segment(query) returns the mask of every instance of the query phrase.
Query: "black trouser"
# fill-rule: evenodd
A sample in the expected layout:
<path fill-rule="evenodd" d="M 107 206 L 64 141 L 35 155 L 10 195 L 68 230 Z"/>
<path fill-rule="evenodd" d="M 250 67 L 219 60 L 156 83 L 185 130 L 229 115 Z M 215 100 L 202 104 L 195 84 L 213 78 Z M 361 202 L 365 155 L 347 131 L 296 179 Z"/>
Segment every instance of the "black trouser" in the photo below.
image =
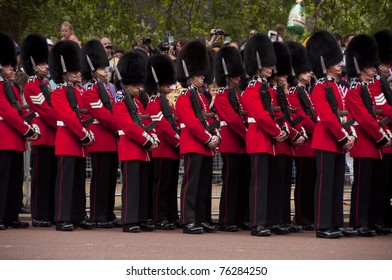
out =
<path fill-rule="evenodd" d="M 248 154 L 221 153 L 223 163 L 222 170 L 222 186 L 219 211 L 219 223 L 223 225 L 240 225 L 243 223 L 248 221 L 249 213 L 249 195 L 250 173 L 250 159 Z"/>
<path fill-rule="evenodd" d="M 321 229 L 338 228 L 343 226 L 343 194 L 344 184 L 345 162 L 345 154 L 343 154 L 319 150 L 316 150 L 316 158 L 317 174 L 315 186 L 315 225 L 317 229 Z"/>
<path fill-rule="evenodd" d="M 121 163 L 122 167 L 123 178 L 122 197 L 122 220 L 124 224 L 139 223 L 143 223 L 147 221 L 148 209 L 148 176 L 150 176 L 148 172 L 148 162 L 141 161 L 137 160 L 132 160 L 128 161 L 124 161 Z"/>
<path fill-rule="evenodd" d="M 154 218 L 154 180 L 155 174 L 154 176 L 155 170 L 155 166 L 153 160 L 152 160 L 148 162 L 147 161 L 147 166 L 148 172 L 147 170 L 148 175 L 147 180 L 147 219 L 149 220 L 153 220 Z"/>
<path fill-rule="evenodd" d="M 19 200 L 21 195 L 23 195 L 23 179 L 23 152 L 16 151 L 12 150 L 0 150 L 0 221 L 6 222 L 13 221 L 18 219 L 20 204 Z"/>
<path fill-rule="evenodd" d="M 354 158 L 354 180 L 352 186 L 351 196 L 350 215 L 350 226 L 354 227 L 369 226 L 369 214 L 372 210 L 371 211 L 370 206 L 375 204 L 370 202 L 373 197 L 371 194 L 374 190 L 372 185 L 375 181 L 374 171 L 377 165 L 378 159 L 368 158 Z"/>
<path fill-rule="evenodd" d="M 154 161 L 155 170 L 154 175 L 154 219 L 156 222 L 166 220 L 173 222 L 179 219 L 178 213 L 177 198 L 179 166 L 180 161 L 175 159 L 163 158 L 155 158 Z"/>
<path fill-rule="evenodd" d="M 316 161 L 316 157 L 299 157 L 295 158 L 296 176 L 295 180 L 296 182 L 294 194 L 295 202 L 295 221 L 297 225 L 309 225 L 314 224 L 314 202 L 315 182 L 317 174 Z"/>
<path fill-rule="evenodd" d="M 212 170 L 213 157 L 194 153 L 184 154 L 184 175 L 181 190 L 181 220 L 182 224 L 209 222 L 211 218 L 211 207 Z"/>
<path fill-rule="evenodd" d="M 267 226 L 282 224 L 287 224 L 291 223 L 291 209 L 290 204 L 292 172 L 292 157 L 285 155 L 276 155 L 269 158 L 268 190 L 267 213 Z"/>
<path fill-rule="evenodd" d="M 371 206 L 371 210 L 369 218 L 369 226 L 380 225 L 384 225 L 392 228 L 392 208 L 390 200 L 392 199 L 392 154 L 383 154 L 382 156 L 383 158 L 379 161 L 377 167 L 375 171 L 375 181 L 372 186 L 372 190 Z"/>
<path fill-rule="evenodd" d="M 55 191 L 57 171 L 57 159 L 55 155 L 55 146 L 47 146 L 41 145 L 39 146 L 33 146 L 34 154 L 34 158 L 32 163 L 31 180 L 31 215 L 33 219 L 45 219 L 54 220 L 55 210 Z"/>
<path fill-rule="evenodd" d="M 266 226 L 267 222 L 267 198 L 268 192 L 269 160 L 271 156 L 265 153 L 260 153 L 256 154 L 250 154 L 251 162 L 251 177 L 249 193 L 249 218 L 250 226 L 253 227 L 261 225 L 262 226 Z"/>
<path fill-rule="evenodd" d="M 58 156 L 58 169 L 56 181 L 55 198 L 55 222 L 71 222 L 78 223 L 85 219 L 86 199 L 85 183 L 86 171 L 86 159 L 82 157 L 61 155 L 63 156 Z"/>
<path fill-rule="evenodd" d="M 92 165 L 92 174 L 90 188 L 90 220 L 93 222 L 102 222 L 113 221 L 116 217 L 114 213 L 115 197 L 115 193 L 117 181 L 118 163 L 118 157 L 117 152 L 95 152 L 93 153 L 89 153 Z"/>

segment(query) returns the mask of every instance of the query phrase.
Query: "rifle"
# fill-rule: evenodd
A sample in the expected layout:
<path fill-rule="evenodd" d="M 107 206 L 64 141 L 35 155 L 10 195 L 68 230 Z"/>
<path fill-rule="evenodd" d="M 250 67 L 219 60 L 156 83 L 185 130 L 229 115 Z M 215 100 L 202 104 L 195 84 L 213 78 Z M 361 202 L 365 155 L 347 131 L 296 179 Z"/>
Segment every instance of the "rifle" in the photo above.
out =
<path fill-rule="evenodd" d="M 392 90 L 386 79 L 380 75 L 381 89 L 388 103 L 388 104 L 392 106 Z"/>
<path fill-rule="evenodd" d="M 372 115 L 374 119 L 376 119 L 380 127 L 382 127 L 389 123 L 389 121 L 390 121 L 388 117 L 385 117 L 380 121 L 377 120 L 377 114 L 382 114 L 384 110 L 375 110 L 373 106 L 373 102 L 372 102 L 368 88 L 363 82 L 361 78 L 360 70 L 356 59 L 357 58 L 353 57 L 354 63 L 355 68 L 357 73 L 357 77 L 361 85 L 360 89 L 360 93 L 363 103 L 365 106 L 368 112 Z"/>
<path fill-rule="evenodd" d="M 181 130 L 177 127 L 177 123 L 178 119 L 174 117 L 173 113 L 171 109 L 165 94 L 160 93 L 160 102 L 161 108 L 163 115 L 170 124 L 174 131 L 179 135 Z M 151 65 L 152 74 L 154 78 L 158 92 L 162 91 L 160 90 L 159 81 L 154 68 Z"/>
<path fill-rule="evenodd" d="M 132 96 L 126 91 L 124 86 L 122 82 L 122 78 L 120 73 L 117 68 L 116 66 L 114 69 L 117 76 L 120 82 L 120 86 L 122 90 L 126 107 L 132 119 L 133 123 L 134 123 L 140 127 L 146 132 L 150 132 L 152 130 L 156 127 L 156 123 L 154 121 L 149 124 L 146 126 L 144 126 L 141 120 L 141 119 L 146 118 L 148 118 L 148 115 L 141 115 L 137 113 L 137 108 L 135 104 Z"/>
<path fill-rule="evenodd" d="M 291 117 L 291 113 L 295 113 L 299 110 L 290 108 L 287 100 L 286 95 L 282 86 L 278 84 L 277 85 L 277 99 L 278 103 L 280 106 L 282 111 L 290 125 L 294 127 L 295 126 L 300 123 L 303 119 L 302 116 L 298 116 L 297 118 L 293 120 Z"/>
<path fill-rule="evenodd" d="M 348 115 L 348 111 L 340 111 L 338 108 L 338 104 L 334 94 L 332 86 L 329 85 L 328 80 L 327 73 L 324 60 L 322 56 L 320 58 L 324 77 L 326 82 L 326 98 L 333 112 L 337 117 L 339 122 L 341 123 L 343 127 L 343 128 L 347 128 L 353 125 L 354 123 L 354 119 L 347 120 L 346 122 L 342 124 L 341 118 L 341 116 L 346 116 Z"/>
<path fill-rule="evenodd" d="M 73 85 L 69 84 L 68 81 L 67 76 L 66 78 L 67 71 L 63 56 L 61 54 L 60 58 L 63 71 L 64 80 L 66 81 L 66 96 L 71 108 L 76 114 L 84 128 L 90 125 L 94 122 L 94 120 L 91 116 L 87 119 L 85 120 L 81 120 L 80 115 L 81 113 L 86 114 L 88 113 L 88 110 L 84 109 L 80 109 L 77 103 L 77 102 L 74 90 Z"/>
<path fill-rule="evenodd" d="M 317 120 L 315 116 L 315 112 L 314 108 L 312 108 L 310 101 L 302 86 L 297 85 L 296 88 L 298 92 L 298 97 L 301 105 L 306 114 L 307 115 L 311 118 L 314 123 L 317 123 Z"/>
<path fill-rule="evenodd" d="M 280 117 L 277 119 L 275 119 L 274 112 L 278 112 L 281 111 L 281 107 L 273 107 L 272 105 L 272 101 L 271 96 L 268 89 L 268 84 L 266 81 L 262 81 L 260 96 L 261 96 L 262 102 L 264 108 L 270 115 L 272 119 L 276 121 L 279 125 L 283 123 L 286 120 L 286 116 L 284 114 Z"/>

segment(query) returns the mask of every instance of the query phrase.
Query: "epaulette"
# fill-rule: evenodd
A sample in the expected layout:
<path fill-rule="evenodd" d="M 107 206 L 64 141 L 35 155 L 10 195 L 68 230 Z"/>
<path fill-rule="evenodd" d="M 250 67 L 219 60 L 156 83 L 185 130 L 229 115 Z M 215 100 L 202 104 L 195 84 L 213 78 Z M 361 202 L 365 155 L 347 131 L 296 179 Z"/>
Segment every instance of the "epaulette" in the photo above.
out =
<path fill-rule="evenodd" d="M 291 87 L 289 88 L 289 92 L 287 93 L 292 94 L 295 92 L 296 88 L 294 85 L 293 87 Z"/>
<path fill-rule="evenodd" d="M 183 89 L 180 93 L 180 95 L 185 95 L 188 89 Z"/>

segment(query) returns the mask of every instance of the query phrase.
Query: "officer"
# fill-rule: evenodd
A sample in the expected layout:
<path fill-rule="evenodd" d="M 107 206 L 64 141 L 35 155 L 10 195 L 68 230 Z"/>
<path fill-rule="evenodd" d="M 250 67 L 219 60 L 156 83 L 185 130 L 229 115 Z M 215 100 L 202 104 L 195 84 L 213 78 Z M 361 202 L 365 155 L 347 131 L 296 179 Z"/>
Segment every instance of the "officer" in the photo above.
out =
<path fill-rule="evenodd" d="M 244 110 L 242 103 L 240 85 L 241 79 L 245 78 L 245 71 L 239 50 L 231 46 L 224 46 L 218 52 L 215 59 L 215 79 L 218 86 L 220 87 L 214 103 L 214 107 L 221 123 L 221 129 L 222 141 L 219 148 L 223 163 L 222 170 L 222 186 L 219 210 L 219 223 L 221 231 L 235 232 L 244 224 L 248 222 L 249 198 L 250 168 L 250 160 L 249 156 L 246 152 L 245 142 L 247 129 L 247 114 Z"/>
<path fill-rule="evenodd" d="M 295 161 L 295 171 L 296 169 L 294 198 L 295 202 L 295 221 L 296 225 L 300 226 L 305 230 L 314 230 L 314 194 L 316 174 L 316 169 L 315 150 L 311 148 L 311 144 L 315 127 L 317 122 L 317 113 L 314 108 L 310 95 L 307 90 L 307 86 L 310 82 L 311 72 L 310 62 L 308 61 L 306 49 L 302 44 L 295 42 L 286 42 L 290 51 L 292 62 L 293 71 L 295 76 L 291 78 L 292 82 L 289 90 L 288 99 L 290 103 L 297 111 L 294 118 L 301 117 L 302 121 L 294 126 L 299 132 L 303 127 L 308 139 L 303 145 L 294 145 Z"/>
<path fill-rule="evenodd" d="M 245 69 L 247 74 L 252 78 L 244 92 L 242 99 L 245 111 L 248 113 L 248 121 L 249 125 L 246 137 L 246 149 L 251 159 L 251 176 L 249 198 L 250 207 L 249 210 L 249 219 L 251 230 L 251 235 L 256 236 L 270 236 L 271 232 L 267 227 L 267 221 L 269 217 L 267 203 L 271 203 L 274 198 L 269 196 L 269 165 L 270 157 L 274 154 L 276 141 L 280 142 L 286 140 L 289 135 L 287 131 L 281 129 L 275 120 L 272 109 L 272 104 L 269 85 L 267 79 L 271 77 L 273 72 L 273 68 L 276 64 L 276 58 L 272 43 L 268 36 L 264 34 L 258 33 L 251 37 L 246 46 L 244 52 Z"/>
<path fill-rule="evenodd" d="M 213 155 L 221 140 L 217 127 L 215 119 L 211 113 L 207 98 L 203 94 L 205 79 L 209 74 L 210 70 L 210 64 L 208 52 L 204 43 L 198 40 L 193 40 L 185 45 L 182 49 L 177 58 L 177 80 L 186 88 L 181 93 L 176 102 L 176 108 L 181 127 L 180 148 L 180 153 L 184 159 L 184 177 L 182 182 L 181 195 L 181 222 L 184 226 L 183 232 L 187 234 L 197 234 L 205 232 L 215 232 L 216 228 L 208 222 L 208 217 L 212 214 L 208 211 L 211 199 L 210 190 L 212 182 L 212 169 Z"/>
<path fill-rule="evenodd" d="M 135 233 L 142 231 L 152 231 L 154 228 L 147 224 L 148 214 L 148 190 L 149 172 L 150 152 L 158 148 L 159 141 L 151 125 L 151 119 L 147 114 L 140 99 L 140 95 L 147 76 L 147 58 L 145 54 L 139 51 L 135 50 L 123 55 L 119 61 L 117 75 L 120 79 L 120 84 L 121 90 L 117 93 L 118 99 L 113 109 L 113 114 L 121 130 L 118 148 L 118 155 L 122 165 L 123 186 L 122 191 L 122 212 L 123 232 Z"/>
<path fill-rule="evenodd" d="M 376 235 L 376 231 L 369 227 L 369 213 L 371 213 L 375 204 L 370 201 L 376 197 L 373 193 L 377 188 L 372 187 L 380 164 L 381 153 L 380 146 L 391 146 L 391 140 L 388 134 L 387 119 L 383 119 L 374 108 L 374 96 L 371 95 L 368 88 L 368 83 L 372 82 L 377 72 L 376 68 L 379 63 L 379 59 L 377 47 L 377 43 L 372 36 L 360 34 L 354 37 L 351 41 L 347 48 L 346 55 L 346 68 L 348 77 L 354 78 L 345 99 L 347 106 L 356 122 L 355 128 L 358 136 L 358 139 L 355 145 L 350 151 L 350 156 L 354 158 L 354 179 L 351 193 L 350 216 L 350 225 L 357 229 L 359 236 L 366 236 L 370 237 Z"/>
<path fill-rule="evenodd" d="M 345 164 L 345 152 L 350 150 L 354 145 L 356 138 L 355 129 L 351 127 L 352 121 L 351 117 L 348 113 L 340 90 L 336 82 L 336 78 L 341 74 L 341 67 L 342 53 L 333 35 L 324 29 L 313 34 L 306 44 L 308 53 L 314 74 L 319 79 L 313 89 L 312 94 L 312 101 L 320 119 L 316 126 L 313 136 L 312 148 L 316 149 L 316 158 L 317 174 L 315 190 L 315 225 L 317 230 L 316 236 L 320 238 L 338 238 L 343 236 L 342 232 L 339 228 L 343 227 L 343 195 Z"/>
<path fill-rule="evenodd" d="M 106 84 L 109 62 L 104 48 L 100 41 L 96 40 L 90 40 L 83 45 L 82 50 L 82 74 L 83 78 L 86 82 L 84 85 L 85 90 L 82 96 L 83 103 L 94 119 L 91 130 L 94 134 L 96 141 L 87 148 L 92 164 L 92 174 L 90 186 L 90 222 L 99 228 L 108 228 L 116 226 L 118 222 L 114 213 L 115 199 L 115 193 L 117 181 L 118 162 L 117 147 L 117 137 L 119 129 L 116 121 L 112 115 L 114 100 Z"/>
<path fill-rule="evenodd" d="M 23 41 L 21 45 L 21 56 L 25 73 L 30 76 L 24 90 L 24 95 L 31 111 L 37 112 L 40 116 L 31 121 L 40 127 L 41 135 L 40 139 L 31 143 L 33 159 L 31 177 L 31 204 L 32 226 L 39 227 L 48 227 L 53 225 L 54 217 L 54 198 L 57 169 L 57 160 L 55 154 L 55 138 L 57 127 L 55 112 L 52 107 L 51 96 L 51 92 L 48 78 L 49 74 L 48 59 L 49 53 L 47 45 L 47 39 L 40 34 L 29 34 Z"/>
<path fill-rule="evenodd" d="M 18 193 L 22 191 L 23 179 L 23 153 L 26 149 L 26 141 L 34 141 L 38 139 L 40 135 L 39 128 L 35 123 L 31 125 L 26 121 L 30 121 L 35 115 L 27 115 L 26 107 L 22 105 L 20 95 L 16 88 L 12 83 L 15 78 L 15 67 L 17 62 L 14 41 L 6 34 L 0 32 L 0 129 L 4 134 L 0 139 L 0 230 L 4 230 L 8 227 L 19 228 L 26 228 L 30 225 L 28 223 L 19 221 L 18 217 L 20 205 L 19 199 L 22 194 Z"/>
<path fill-rule="evenodd" d="M 158 229 L 167 230 L 175 229 L 179 220 L 177 202 L 178 176 L 180 159 L 179 148 L 179 125 L 176 112 L 173 104 L 166 97 L 171 91 L 170 86 L 176 83 L 175 67 L 170 57 L 166 55 L 157 54 L 148 58 L 147 79 L 145 85 L 146 92 L 151 96 L 150 101 L 147 106 L 147 110 L 153 120 L 156 124 L 156 132 L 160 140 L 160 144 L 157 150 L 152 151 L 154 166 L 153 203 L 153 210 L 154 220 Z"/>
<path fill-rule="evenodd" d="M 81 69 L 81 56 L 78 44 L 69 40 L 65 40 L 55 44 L 50 54 L 50 72 L 53 79 L 58 85 L 52 93 L 52 104 L 57 116 L 57 128 L 55 143 L 55 151 L 58 161 L 58 169 L 56 181 L 55 200 L 55 212 L 56 230 L 61 231 L 72 231 L 78 227 L 86 229 L 91 229 L 93 225 L 85 220 L 86 199 L 85 190 L 85 177 L 87 149 L 86 146 L 93 144 L 95 140 L 93 132 L 88 127 L 92 122 L 92 118 L 87 115 L 87 111 L 82 102 L 82 94 L 84 90 L 80 83 L 82 82 Z"/>

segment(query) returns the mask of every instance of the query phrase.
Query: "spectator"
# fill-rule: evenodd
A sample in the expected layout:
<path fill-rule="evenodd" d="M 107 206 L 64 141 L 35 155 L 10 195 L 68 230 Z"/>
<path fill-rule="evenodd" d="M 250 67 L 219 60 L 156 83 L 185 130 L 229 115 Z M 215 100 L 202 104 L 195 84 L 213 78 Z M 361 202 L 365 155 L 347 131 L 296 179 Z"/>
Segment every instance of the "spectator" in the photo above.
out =
<path fill-rule="evenodd" d="M 74 33 L 74 31 L 72 25 L 68 22 L 66 21 L 62 23 L 61 28 L 61 32 L 60 30 L 61 36 L 61 40 L 71 40 L 75 42 L 81 47 L 81 43 L 78 39 Z"/>

